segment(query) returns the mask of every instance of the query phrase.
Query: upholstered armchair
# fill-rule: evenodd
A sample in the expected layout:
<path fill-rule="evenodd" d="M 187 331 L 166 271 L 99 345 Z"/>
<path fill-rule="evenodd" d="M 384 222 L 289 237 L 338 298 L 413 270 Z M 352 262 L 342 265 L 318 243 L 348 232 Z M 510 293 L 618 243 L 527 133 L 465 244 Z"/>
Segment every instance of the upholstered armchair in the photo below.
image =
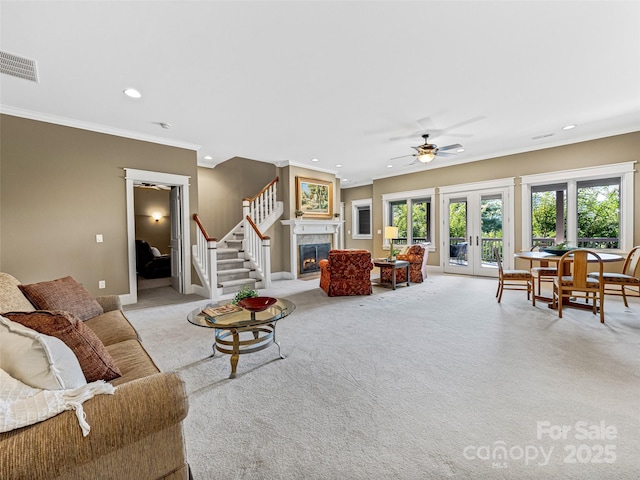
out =
<path fill-rule="evenodd" d="M 366 250 L 329 250 L 328 259 L 320 260 L 319 265 L 321 270 L 320 287 L 330 296 L 370 295 L 372 293 L 371 272 L 373 265 L 370 252 Z"/>
<path fill-rule="evenodd" d="M 152 248 L 146 241 L 137 239 L 135 242 L 136 246 L 136 267 L 138 274 L 144 278 L 149 279 L 169 277 L 171 276 L 171 255 L 162 255 L 158 256 L 154 255 Z"/>
<path fill-rule="evenodd" d="M 427 272 L 426 268 L 428 255 L 428 249 L 426 244 L 416 244 L 411 246 L 410 246 L 406 253 L 397 255 L 395 259 L 407 261 L 410 263 L 409 274 L 409 281 L 413 283 L 422 283 L 427 276 Z M 404 269 L 396 270 L 396 282 L 402 282 L 406 281 L 406 272 Z"/>

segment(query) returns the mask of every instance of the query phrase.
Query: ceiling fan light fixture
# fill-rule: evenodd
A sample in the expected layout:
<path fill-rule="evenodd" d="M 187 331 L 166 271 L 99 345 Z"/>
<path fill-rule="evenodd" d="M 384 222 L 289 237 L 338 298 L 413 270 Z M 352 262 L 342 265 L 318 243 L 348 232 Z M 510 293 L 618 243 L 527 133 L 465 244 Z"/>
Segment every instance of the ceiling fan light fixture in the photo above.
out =
<path fill-rule="evenodd" d="M 417 158 L 421 163 L 426 163 L 424 164 L 431 162 L 435 157 L 435 153 L 431 152 L 420 154 L 419 154 Z"/>

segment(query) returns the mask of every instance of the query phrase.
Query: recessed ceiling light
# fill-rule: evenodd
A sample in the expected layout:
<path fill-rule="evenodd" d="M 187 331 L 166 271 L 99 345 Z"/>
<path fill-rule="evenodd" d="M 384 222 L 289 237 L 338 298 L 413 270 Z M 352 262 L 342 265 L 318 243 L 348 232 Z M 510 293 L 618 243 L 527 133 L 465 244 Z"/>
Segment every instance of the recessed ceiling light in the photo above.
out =
<path fill-rule="evenodd" d="M 335 166 L 336 168 L 340 168 L 344 165 L 340 164 L 336 164 Z"/>
<path fill-rule="evenodd" d="M 390 164 L 385 167 L 389 168 L 392 168 L 394 166 Z"/>
<path fill-rule="evenodd" d="M 313 162 L 317 162 L 320 160 L 317 158 L 312 158 L 311 161 Z"/>
<path fill-rule="evenodd" d="M 348 183 L 348 179 L 344 178 L 342 178 L 341 181 L 346 183 L 347 181 Z"/>
<path fill-rule="evenodd" d="M 133 88 L 128 88 L 123 91 L 123 93 L 126 95 L 132 98 L 141 98 L 141 93 L 137 90 Z"/>
<path fill-rule="evenodd" d="M 208 155 L 204 156 L 204 159 L 207 160 L 212 160 L 213 158 L 212 156 Z"/>
<path fill-rule="evenodd" d="M 465 151 L 465 149 L 463 148 L 459 148 L 458 150 L 457 148 L 457 153 L 461 153 Z"/>
<path fill-rule="evenodd" d="M 562 128 L 564 130 L 570 130 L 576 127 L 576 125 L 570 124 L 572 125 L 567 125 Z"/>

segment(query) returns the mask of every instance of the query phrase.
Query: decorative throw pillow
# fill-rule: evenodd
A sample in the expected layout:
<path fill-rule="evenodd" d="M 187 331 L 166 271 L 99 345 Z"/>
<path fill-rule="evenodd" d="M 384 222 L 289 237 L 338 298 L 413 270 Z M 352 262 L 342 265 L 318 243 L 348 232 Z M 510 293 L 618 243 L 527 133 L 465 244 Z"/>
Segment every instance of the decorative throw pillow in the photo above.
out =
<path fill-rule="evenodd" d="M 26 285 L 22 284 L 18 286 L 30 302 L 39 310 L 64 310 L 75 314 L 83 321 L 104 313 L 103 309 L 97 301 L 84 287 L 71 277 L 67 276 L 56 280 Z"/>
<path fill-rule="evenodd" d="M 87 382 L 102 380 L 108 381 L 120 377 L 121 373 L 110 354 L 95 333 L 76 316 L 70 312 L 60 311 L 37 311 L 33 312 L 13 312 L 2 314 L 7 318 L 37 332 L 60 339 L 71 349 L 77 358 Z"/>
<path fill-rule="evenodd" d="M 87 383 L 77 358 L 68 346 L 57 338 L 42 334 L 0 315 L 0 368 L 13 377 L 32 387 L 48 390 L 58 390 L 76 388 Z"/>
<path fill-rule="evenodd" d="M 161 253 L 157 247 L 152 246 L 151 249 L 151 251 L 154 257 L 160 257 L 161 255 Z"/>
<path fill-rule="evenodd" d="M 31 311 L 35 310 L 33 306 L 26 298 L 23 293 L 19 290 L 18 286 L 20 283 L 16 278 L 9 274 L 0 272 L 0 312 L 7 311 Z"/>

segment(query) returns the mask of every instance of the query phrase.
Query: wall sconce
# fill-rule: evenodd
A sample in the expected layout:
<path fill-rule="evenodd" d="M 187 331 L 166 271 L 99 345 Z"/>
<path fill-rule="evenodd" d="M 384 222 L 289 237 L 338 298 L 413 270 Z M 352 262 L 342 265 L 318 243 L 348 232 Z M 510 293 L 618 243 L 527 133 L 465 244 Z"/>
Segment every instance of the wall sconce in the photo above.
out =
<path fill-rule="evenodd" d="M 159 222 L 160 218 L 161 220 L 163 216 L 161 213 L 157 212 L 156 212 L 151 215 L 151 217 L 156 221 L 154 222 Z"/>

